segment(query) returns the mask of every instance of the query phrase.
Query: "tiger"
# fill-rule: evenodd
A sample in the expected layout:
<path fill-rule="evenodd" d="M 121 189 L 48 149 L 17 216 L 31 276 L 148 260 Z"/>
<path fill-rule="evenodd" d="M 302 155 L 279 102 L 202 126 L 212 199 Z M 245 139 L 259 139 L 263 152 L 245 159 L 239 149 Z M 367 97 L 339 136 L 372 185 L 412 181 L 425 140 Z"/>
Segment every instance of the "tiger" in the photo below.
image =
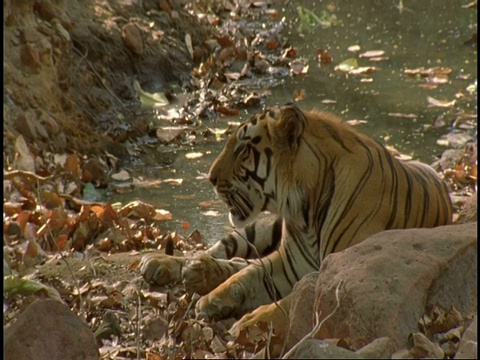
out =
<path fill-rule="evenodd" d="M 211 166 L 208 177 L 219 197 L 227 207 L 231 224 L 237 229 L 200 255 L 189 257 L 169 257 L 154 254 L 142 258 L 141 269 L 145 281 L 160 284 L 183 281 L 187 289 L 202 295 L 194 306 L 197 317 L 214 320 L 232 317 L 239 318 L 263 305 L 275 303 L 290 294 L 294 285 L 306 274 L 319 270 L 322 260 L 331 253 L 338 252 L 357 244 L 372 235 L 388 229 L 429 228 L 452 224 L 452 205 L 447 186 L 432 168 L 418 161 L 403 161 L 396 158 L 379 142 L 361 133 L 332 113 L 317 110 L 303 111 L 296 104 L 289 103 L 280 106 L 269 107 L 240 124 L 228 139 L 223 149 Z M 259 215 L 264 212 L 270 215 L 256 220 Z"/>

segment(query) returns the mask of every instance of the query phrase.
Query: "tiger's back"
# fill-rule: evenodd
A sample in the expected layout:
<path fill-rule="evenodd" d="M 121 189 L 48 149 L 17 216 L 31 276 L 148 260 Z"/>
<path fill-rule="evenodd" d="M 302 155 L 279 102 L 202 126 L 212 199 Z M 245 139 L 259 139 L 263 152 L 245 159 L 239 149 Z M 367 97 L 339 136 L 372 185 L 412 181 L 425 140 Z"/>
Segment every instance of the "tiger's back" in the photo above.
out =
<path fill-rule="evenodd" d="M 298 150 L 297 158 L 306 158 L 317 155 L 319 166 L 309 164 L 309 173 L 317 172 L 317 181 L 309 180 L 314 186 L 303 180 L 305 175 L 299 177 L 294 182 L 305 188 L 310 188 L 309 197 L 305 197 L 303 201 L 314 199 L 318 205 L 311 207 L 309 222 L 316 224 L 322 246 L 322 258 L 330 253 L 343 250 L 378 232 L 390 229 L 427 228 L 450 224 L 452 220 L 452 206 L 446 185 L 432 168 L 425 164 L 415 161 L 402 161 L 396 158 L 383 146 L 374 140 L 358 132 L 331 114 L 320 112 L 310 112 L 305 115 L 306 126 L 303 134 L 313 134 L 312 136 L 306 135 Z M 301 174 L 302 162 L 295 162 L 294 171 Z M 321 204 L 328 204 L 328 210 L 319 210 L 326 208 Z M 330 170 L 322 174 L 322 169 Z M 308 131 L 310 126 L 316 130 Z"/>

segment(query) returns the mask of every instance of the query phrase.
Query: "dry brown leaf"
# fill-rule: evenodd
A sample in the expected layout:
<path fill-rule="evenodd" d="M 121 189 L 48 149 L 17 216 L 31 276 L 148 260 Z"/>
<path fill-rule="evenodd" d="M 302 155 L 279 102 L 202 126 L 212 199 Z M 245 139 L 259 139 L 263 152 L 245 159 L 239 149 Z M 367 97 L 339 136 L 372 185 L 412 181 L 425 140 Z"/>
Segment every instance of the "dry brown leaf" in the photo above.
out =
<path fill-rule="evenodd" d="M 208 201 L 203 201 L 199 203 L 199 206 L 202 207 L 209 207 L 221 205 L 223 202 L 220 200 L 206 200 Z"/>
<path fill-rule="evenodd" d="M 182 135 L 186 132 L 186 128 L 184 127 L 158 127 L 156 133 L 157 138 L 161 140 L 162 141 L 169 143 L 173 141 Z"/>
<path fill-rule="evenodd" d="M 385 51 L 381 50 L 371 50 L 360 54 L 359 57 L 363 57 L 367 58 L 378 57 L 383 56 L 385 53 Z"/>
<path fill-rule="evenodd" d="M 64 166 L 65 170 L 77 178 L 80 177 L 80 162 L 78 156 L 75 154 L 71 154 L 67 156 Z"/>
<path fill-rule="evenodd" d="M 308 74 L 309 69 L 309 65 L 306 65 L 298 62 L 291 65 L 291 67 L 290 72 L 294 75 L 304 75 Z"/>
<path fill-rule="evenodd" d="M 190 228 L 190 224 L 186 219 L 184 222 L 183 220 L 181 227 L 186 230 L 188 230 Z"/>
<path fill-rule="evenodd" d="M 387 115 L 391 117 L 408 118 L 412 119 L 416 119 L 418 116 L 418 115 L 411 113 L 407 114 L 403 113 L 388 113 Z"/>
<path fill-rule="evenodd" d="M 68 237 L 68 235 L 66 234 L 62 234 L 58 236 L 57 237 L 55 241 L 56 246 L 58 250 L 64 250 L 67 243 Z"/>
<path fill-rule="evenodd" d="M 292 47 L 290 47 L 286 49 L 282 52 L 282 58 L 290 58 L 292 59 L 296 57 L 296 49 Z"/>
<path fill-rule="evenodd" d="M 195 243 L 201 243 L 202 239 L 202 237 L 199 231 L 198 230 L 194 230 L 188 237 L 187 239 L 190 241 L 193 241 Z"/>
<path fill-rule="evenodd" d="M 74 249 L 79 251 L 84 250 L 90 235 L 89 228 L 88 224 L 85 222 L 80 222 L 78 226 L 74 232 L 72 238 L 72 246 Z"/>
<path fill-rule="evenodd" d="M 347 123 L 352 126 L 355 126 L 366 123 L 368 122 L 365 120 L 355 119 L 350 120 L 344 121 Z"/>
<path fill-rule="evenodd" d="M 444 353 L 442 349 L 438 344 L 434 343 L 427 338 L 424 334 L 418 332 L 411 334 L 414 345 L 414 347 L 410 350 L 410 354 L 415 358 L 425 358 L 444 359 Z"/>
<path fill-rule="evenodd" d="M 358 45 L 352 45 L 348 47 L 347 50 L 351 52 L 357 52 L 361 50 L 361 47 Z"/>
<path fill-rule="evenodd" d="M 192 59 L 193 59 L 193 49 L 191 35 L 187 33 L 186 35 L 185 33 L 185 43 L 188 51 Z"/>
<path fill-rule="evenodd" d="M 153 218 L 153 220 L 161 221 L 166 220 L 172 220 L 173 216 L 172 215 L 169 211 L 161 209 L 156 209 L 155 211 L 155 215 Z"/>
<path fill-rule="evenodd" d="M 64 206 L 64 199 L 59 196 L 56 192 L 50 191 L 43 191 L 41 195 L 42 204 L 48 209 L 53 209 Z"/>
<path fill-rule="evenodd" d="M 378 71 L 382 69 L 381 68 L 372 66 L 369 66 L 365 67 L 360 67 L 352 69 L 351 69 L 347 72 L 352 75 L 359 75 L 370 74 Z"/>
<path fill-rule="evenodd" d="M 239 113 L 239 109 L 235 108 L 228 108 L 224 106 L 216 106 L 215 109 L 217 111 L 224 115 L 229 116 L 237 116 Z"/>
<path fill-rule="evenodd" d="M 120 181 L 125 181 L 130 180 L 130 174 L 125 170 L 120 170 L 120 171 L 116 173 L 111 175 L 111 177 L 113 180 Z"/>
<path fill-rule="evenodd" d="M 21 232 L 24 233 L 25 227 L 29 219 L 31 213 L 28 211 L 21 211 L 18 215 L 16 219 L 16 223 L 17 223 L 19 227 Z"/>
<path fill-rule="evenodd" d="M 213 210 L 208 210 L 210 211 L 202 212 L 202 215 L 208 216 L 215 217 L 221 216 L 221 213 L 217 211 Z"/>
<path fill-rule="evenodd" d="M 162 180 L 162 183 L 166 183 L 170 185 L 172 185 L 179 186 L 183 184 L 183 179 L 178 179 L 168 178 L 170 179 L 166 179 Z"/>
<path fill-rule="evenodd" d="M 197 152 L 191 152 L 193 153 L 188 153 L 184 156 L 188 159 L 195 159 L 199 158 L 203 156 L 203 153 Z"/>
<path fill-rule="evenodd" d="M 455 105 L 456 101 L 457 100 L 448 101 L 438 100 L 432 97 L 428 96 L 427 95 L 427 99 L 428 107 L 451 107 Z"/>
<path fill-rule="evenodd" d="M 210 344 L 210 348 L 216 353 L 221 353 L 227 351 L 226 343 L 222 340 L 219 336 L 215 335 Z"/>
<path fill-rule="evenodd" d="M 11 217 L 21 212 L 23 207 L 23 204 L 19 202 L 15 202 L 7 201 L 8 202 L 4 202 L 4 214 Z"/>
<path fill-rule="evenodd" d="M 322 49 L 317 49 L 316 57 L 319 62 L 325 64 L 329 64 L 332 62 L 332 58 L 328 50 Z"/>
<path fill-rule="evenodd" d="M 426 77 L 431 76 L 443 74 L 441 75 L 447 75 L 451 73 L 453 69 L 446 67 L 435 67 L 429 68 L 419 67 L 421 68 L 411 69 L 406 69 L 405 68 L 404 73 L 409 76 L 416 76 L 418 75 L 422 77 Z"/>
<path fill-rule="evenodd" d="M 305 94 L 305 89 L 295 89 L 293 95 L 294 98 L 296 102 L 298 102 L 304 100 L 306 95 Z"/>
<path fill-rule="evenodd" d="M 137 200 L 130 203 L 121 208 L 118 212 L 119 216 L 131 217 L 139 219 L 143 219 L 148 220 L 152 219 L 155 215 L 156 211 L 154 206 L 149 204 L 142 201 Z"/>
<path fill-rule="evenodd" d="M 132 185 L 137 188 L 141 188 L 157 186 L 161 184 L 162 182 L 162 180 L 156 179 L 146 179 L 136 178 L 134 177 L 132 181 Z"/>

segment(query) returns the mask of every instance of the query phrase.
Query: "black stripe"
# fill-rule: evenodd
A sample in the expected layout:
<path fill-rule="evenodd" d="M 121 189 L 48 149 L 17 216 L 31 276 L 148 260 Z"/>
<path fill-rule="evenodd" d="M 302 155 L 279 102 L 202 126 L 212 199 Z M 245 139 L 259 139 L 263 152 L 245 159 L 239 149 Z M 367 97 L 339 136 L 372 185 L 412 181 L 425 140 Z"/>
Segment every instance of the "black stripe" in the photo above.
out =
<path fill-rule="evenodd" d="M 245 258 L 251 258 L 252 252 L 252 246 L 254 246 L 256 238 L 256 234 L 255 223 L 244 228 L 246 235 L 247 240 L 249 244 Z M 254 254 L 254 257 L 256 257 L 256 254 Z"/>
<path fill-rule="evenodd" d="M 265 268 L 263 269 L 264 273 L 263 274 L 263 280 L 264 286 L 272 302 L 276 301 L 282 298 L 281 294 L 273 280 L 272 273 L 273 275 L 273 265 L 271 260 L 267 257 L 262 260 L 264 264 Z M 265 262 L 268 262 L 270 265 L 270 270 L 269 272 L 270 276 L 268 276 Z"/>
<path fill-rule="evenodd" d="M 309 248 L 305 248 L 301 245 L 305 245 L 303 240 L 302 242 L 303 234 L 300 234 L 300 236 L 296 237 L 296 232 L 292 230 L 294 229 L 292 227 L 288 227 L 287 231 L 290 236 L 292 241 L 296 242 L 298 249 L 301 253 L 302 257 L 312 268 L 317 269 L 318 267 L 318 260 L 313 262 L 312 261 L 311 257 L 308 255 L 313 255 L 315 254 L 311 254 L 311 249 Z"/>
<path fill-rule="evenodd" d="M 350 153 L 353 153 L 353 151 L 347 148 L 342 140 L 342 139 L 338 133 L 337 133 L 333 127 L 328 124 L 324 122 L 323 125 L 328 132 L 335 141 L 340 144 L 343 149 Z"/>
<path fill-rule="evenodd" d="M 293 288 L 293 285 L 295 282 L 300 280 L 300 278 L 297 272 L 296 271 L 295 266 L 292 262 L 292 260 L 295 258 L 290 256 L 291 251 L 289 243 L 286 243 L 285 246 L 286 253 L 285 256 L 286 257 L 291 270 L 293 273 L 296 280 L 292 285 L 292 283 L 288 278 L 287 274 L 285 272 L 285 265 L 287 264 L 283 264 L 284 266 L 284 272 L 286 277 L 289 281 Z"/>
<path fill-rule="evenodd" d="M 238 249 L 237 239 L 231 234 L 230 234 L 224 238 L 221 239 L 221 242 L 224 246 L 227 259 L 229 259 L 236 256 Z"/>
<path fill-rule="evenodd" d="M 392 190 L 391 194 L 393 198 L 391 209 L 391 215 L 384 229 L 391 229 L 395 221 L 397 216 L 398 196 L 398 180 L 397 173 L 395 168 L 394 161 L 398 161 L 390 154 L 386 148 L 383 148 L 384 152 L 384 158 L 389 167 L 391 173 L 392 185 Z"/>
<path fill-rule="evenodd" d="M 265 249 L 262 255 L 267 255 L 271 253 L 278 248 L 282 238 L 282 227 L 283 219 L 280 217 L 278 217 L 273 224 L 272 229 L 271 238 L 271 242 L 269 246 Z"/>
<path fill-rule="evenodd" d="M 336 232 L 338 227 L 343 224 L 344 220 L 348 218 L 348 214 L 351 210 L 352 206 L 356 205 L 356 199 L 361 193 L 367 182 L 370 178 L 375 165 L 369 148 L 362 142 L 358 141 L 360 146 L 364 147 L 367 156 L 369 161 L 369 165 L 361 176 L 357 186 L 355 187 L 355 191 L 351 194 L 342 212 L 338 218 L 338 220 L 334 225 L 330 227 L 329 236 L 330 236 L 325 245 L 321 247 L 326 250 L 322 253 L 324 257 L 330 253 L 329 248 L 333 251 L 338 245 L 342 241 L 342 237 L 348 229 L 348 227 L 341 232 L 341 236 L 337 236 L 334 240 L 333 236 Z M 333 240 L 333 244 L 329 244 Z M 348 225 L 351 226 L 352 222 Z"/>

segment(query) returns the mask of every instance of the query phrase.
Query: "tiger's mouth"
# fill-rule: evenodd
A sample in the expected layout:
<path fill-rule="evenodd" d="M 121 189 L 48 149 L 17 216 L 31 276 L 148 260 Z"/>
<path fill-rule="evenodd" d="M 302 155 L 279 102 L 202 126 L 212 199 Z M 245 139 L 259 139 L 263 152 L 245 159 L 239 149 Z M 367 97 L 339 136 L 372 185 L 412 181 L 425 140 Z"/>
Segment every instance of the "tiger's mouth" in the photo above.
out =
<path fill-rule="evenodd" d="M 229 192 L 225 194 L 219 194 L 221 198 L 225 203 L 229 213 L 229 219 L 231 224 L 237 227 L 243 227 L 250 217 L 252 213 L 253 207 L 252 203 L 247 197 L 243 196 L 238 192 Z"/>

